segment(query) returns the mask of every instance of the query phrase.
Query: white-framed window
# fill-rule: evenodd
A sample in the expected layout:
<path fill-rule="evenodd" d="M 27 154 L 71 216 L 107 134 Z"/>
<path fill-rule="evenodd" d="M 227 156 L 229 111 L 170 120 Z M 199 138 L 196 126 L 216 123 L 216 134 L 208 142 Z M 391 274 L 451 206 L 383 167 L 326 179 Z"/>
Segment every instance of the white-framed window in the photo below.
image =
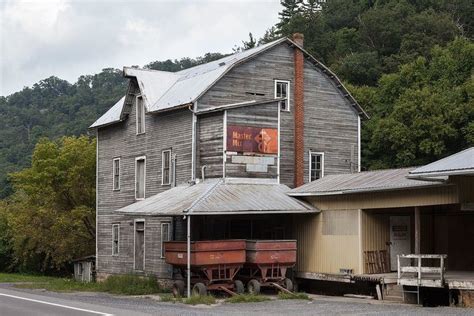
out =
<path fill-rule="evenodd" d="M 280 101 L 280 106 L 281 110 L 288 111 L 290 111 L 290 81 L 284 80 L 275 80 L 274 95 L 275 98 L 283 98 L 285 99 Z"/>
<path fill-rule="evenodd" d="M 169 222 L 162 222 L 161 225 L 161 258 L 165 258 L 165 255 L 164 242 L 172 240 L 171 239 L 171 223 Z"/>
<path fill-rule="evenodd" d="M 171 175 L 172 177 L 171 168 L 171 149 L 167 149 L 162 151 L 162 185 L 167 185 L 171 184 Z"/>
<path fill-rule="evenodd" d="M 145 108 L 143 99 L 141 96 L 137 96 L 136 101 L 136 121 L 137 135 L 145 133 Z"/>
<path fill-rule="evenodd" d="M 119 253 L 119 248 L 120 225 L 118 224 L 113 224 L 112 227 L 112 255 L 118 255 Z"/>
<path fill-rule="evenodd" d="M 114 158 L 113 161 L 113 190 L 120 190 L 120 158 Z"/>
<path fill-rule="evenodd" d="M 321 178 L 324 176 L 324 153 L 320 152 L 311 152 L 310 150 L 309 155 L 309 180 L 310 182 Z"/>
<path fill-rule="evenodd" d="M 141 157 L 137 157 L 135 160 L 135 198 L 136 200 L 140 200 L 145 198 L 145 194 L 146 174 L 146 158 L 147 157 L 143 156 Z"/>

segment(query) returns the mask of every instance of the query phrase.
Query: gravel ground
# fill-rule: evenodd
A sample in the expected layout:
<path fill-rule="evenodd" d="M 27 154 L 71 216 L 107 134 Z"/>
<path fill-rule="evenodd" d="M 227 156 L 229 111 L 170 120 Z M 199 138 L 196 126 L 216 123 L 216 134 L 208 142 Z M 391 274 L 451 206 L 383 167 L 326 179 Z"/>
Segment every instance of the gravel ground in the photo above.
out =
<path fill-rule="evenodd" d="M 142 297 L 132 297 L 118 296 L 101 293 L 89 293 L 85 292 L 75 293 L 58 293 L 41 290 L 35 290 L 17 289 L 7 284 L 0 284 L 0 292 L 5 291 L 21 296 L 34 295 L 48 301 L 67 303 L 78 305 L 82 304 L 87 307 L 117 315 L 247 315 L 360 315 L 374 314 L 379 315 L 474 315 L 474 309 L 445 307 L 425 308 L 412 305 L 385 303 L 373 300 L 320 296 L 311 296 L 313 301 L 293 300 L 275 300 L 257 303 L 232 304 L 220 302 L 214 306 L 191 306 L 179 303 L 159 302 L 154 296 Z"/>

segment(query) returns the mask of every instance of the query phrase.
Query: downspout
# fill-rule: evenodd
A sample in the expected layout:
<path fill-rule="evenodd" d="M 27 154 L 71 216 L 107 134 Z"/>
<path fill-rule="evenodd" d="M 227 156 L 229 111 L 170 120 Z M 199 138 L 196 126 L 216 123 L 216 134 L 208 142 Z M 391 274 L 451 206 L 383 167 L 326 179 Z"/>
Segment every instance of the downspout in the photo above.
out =
<path fill-rule="evenodd" d="M 96 130 L 96 182 L 96 193 L 95 191 L 96 197 L 96 230 L 95 234 L 96 248 L 96 260 L 95 265 L 96 273 L 96 277 L 97 279 L 98 261 L 98 256 L 99 258 L 98 249 L 98 204 L 99 206 L 98 197 L 98 165 L 99 167 L 98 160 L 99 162 L 98 157 L 99 152 L 98 145 L 99 147 L 98 134 L 98 127 Z"/>
<path fill-rule="evenodd" d="M 191 296 L 191 253 L 190 249 L 191 245 L 191 215 L 190 217 L 188 213 L 187 218 L 187 297 L 190 298 Z"/>
<path fill-rule="evenodd" d="M 190 110 L 193 112 L 192 121 L 192 164 L 191 177 L 191 181 L 195 181 L 196 179 L 196 144 L 197 140 L 196 137 L 197 117 L 196 115 L 197 101 L 193 103 L 193 105 L 192 110 L 190 106 Z"/>
<path fill-rule="evenodd" d="M 177 158 L 176 154 L 173 154 L 172 157 L 172 187 L 176 187 L 176 162 Z"/>

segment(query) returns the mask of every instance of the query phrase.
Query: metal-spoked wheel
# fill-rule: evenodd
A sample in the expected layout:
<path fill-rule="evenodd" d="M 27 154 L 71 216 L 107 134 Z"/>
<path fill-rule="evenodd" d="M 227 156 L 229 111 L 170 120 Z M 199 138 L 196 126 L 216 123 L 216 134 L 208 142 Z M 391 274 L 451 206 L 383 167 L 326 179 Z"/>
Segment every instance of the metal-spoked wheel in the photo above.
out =
<path fill-rule="evenodd" d="M 192 289 L 192 295 L 197 296 L 206 296 L 207 294 L 207 290 L 206 286 L 202 283 L 199 282 L 194 285 Z"/>
<path fill-rule="evenodd" d="M 292 280 L 288 278 L 285 278 L 284 281 L 284 285 L 285 289 L 287 289 L 289 291 L 293 291 L 294 287 Z"/>
<path fill-rule="evenodd" d="M 180 280 L 178 280 L 174 282 L 172 288 L 172 292 L 174 297 L 183 297 L 184 295 L 184 290 L 185 286 L 184 281 Z"/>
<path fill-rule="evenodd" d="M 260 293 L 260 282 L 255 279 L 253 279 L 249 281 L 247 285 L 247 290 L 249 294 L 254 294 L 256 295 Z"/>
<path fill-rule="evenodd" d="M 234 283 L 234 291 L 238 294 L 243 294 L 244 292 L 245 291 L 243 282 L 239 280 L 235 280 Z"/>

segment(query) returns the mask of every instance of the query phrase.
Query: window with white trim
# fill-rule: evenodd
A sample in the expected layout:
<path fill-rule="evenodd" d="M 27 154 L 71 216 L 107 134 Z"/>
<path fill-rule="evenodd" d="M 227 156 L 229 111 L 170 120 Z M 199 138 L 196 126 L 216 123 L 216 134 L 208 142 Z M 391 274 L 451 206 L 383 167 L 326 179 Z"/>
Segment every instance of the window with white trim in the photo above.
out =
<path fill-rule="evenodd" d="M 136 99 L 136 117 L 137 135 L 145 133 L 145 108 L 144 104 L 143 99 L 140 95 Z"/>
<path fill-rule="evenodd" d="M 120 158 L 116 158 L 114 159 L 113 160 L 113 190 L 120 190 Z"/>
<path fill-rule="evenodd" d="M 314 152 L 310 152 L 309 155 L 309 180 L 310 182 L 321 178 L 324 176 L 324 153 Z"/>
<path fill-rule="evenodd" d="M 161 258 L 165 258 L 165 255 L 164 242 L 170 241 L 171 239 L 171 226 L 170 222 L 162 222 L 161 225 Z"/>
<path fill-rule="evenodd" d="M 171 168 L 171 149 L 167 149 L 169 150 L 163 150 L 162 153 L 162 185 L 167 185 L 171 184 L 171 175 L 172 177 Z"/>
<path fill-rule="evenodd" d="M 137 200 L 140 199 L 144 199 L 145 197 L 146 165 L 146 158 L 144 157 L 138 157 L 137 159 L 136 157 L 135 168 L 135 197 Z"/>
<path fill-rule="evenodd" d="M 282 80 L 275 80 L 275 92 L 274 97 L 277 98 L 283 98 L 285 99 L 280 101 L 280 106 L 281 110 L 286 111 L 290 111 L 290 97 L 289 99 L 290 91 L 290 81 Z"/>
<path fill-rule="evenodd" d="M 118 255 L 119 253 L 119 241 L 120 229 L 120 225 L 118 224 L 113 224 L 112 227 L 112 255 Z"/>

